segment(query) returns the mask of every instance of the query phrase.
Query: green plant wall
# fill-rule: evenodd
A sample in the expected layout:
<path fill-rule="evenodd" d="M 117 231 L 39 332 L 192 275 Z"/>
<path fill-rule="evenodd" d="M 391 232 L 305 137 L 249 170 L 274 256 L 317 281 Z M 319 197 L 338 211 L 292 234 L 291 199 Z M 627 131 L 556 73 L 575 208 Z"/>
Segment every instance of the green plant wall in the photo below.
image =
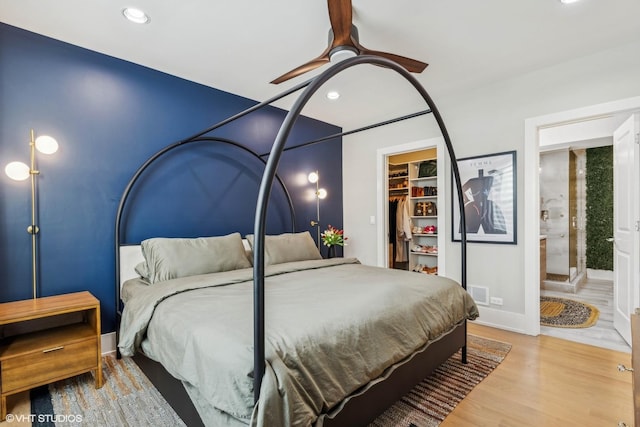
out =
<path fill-rule="evenodd" d="M 587 268 L 602 270 L 613 270 L 613 243 L 606 240 L 613 236 L 613 146 L 586 149 L 586 262 Z"/>

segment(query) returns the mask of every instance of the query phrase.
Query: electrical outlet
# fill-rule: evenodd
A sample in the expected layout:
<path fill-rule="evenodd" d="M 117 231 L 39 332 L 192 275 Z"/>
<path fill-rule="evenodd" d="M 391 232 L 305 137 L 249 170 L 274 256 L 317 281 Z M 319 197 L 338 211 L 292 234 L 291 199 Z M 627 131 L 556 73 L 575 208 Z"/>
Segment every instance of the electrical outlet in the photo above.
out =
<path fill-rule="evenodd" d="M 503 299 L 499 297 L 491 297 L 490 299 L 490 303 L 494 305 L 497 305 L 502 306 L 503 304 Z"/>

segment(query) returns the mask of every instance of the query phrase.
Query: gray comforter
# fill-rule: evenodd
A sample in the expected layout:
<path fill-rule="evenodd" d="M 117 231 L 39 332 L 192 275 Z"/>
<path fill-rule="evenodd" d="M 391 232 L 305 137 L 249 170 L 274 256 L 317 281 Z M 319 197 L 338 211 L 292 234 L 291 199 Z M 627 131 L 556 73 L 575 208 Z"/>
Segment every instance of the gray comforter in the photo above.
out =
<path fill-rule="evenodd" d="M 281 264 L 267 267 L 265 292 L 266 368 L 258 404 L 253 405 L 253 384 L 252 269 L 246 269 L 177 279 L 140 287 L 128 297 L 122 317 L 119 347 L 123 355 L 133 355 L 141 346 L 147 355 L 163 364 L 170 373 L 183 381 L 203 419 L 208 425 L 235 424 L 241 423 L 257 426 L 297 426 L 322 425 L 318 415 L 332 408 L 355 390 L 381 375 L 384 371 L 450 330 L 465 319 L 476 319 L 478 311 L 471 297 L 454 281 L 440 277 L 360 265 L 356 259 L 336 259 Z"/>

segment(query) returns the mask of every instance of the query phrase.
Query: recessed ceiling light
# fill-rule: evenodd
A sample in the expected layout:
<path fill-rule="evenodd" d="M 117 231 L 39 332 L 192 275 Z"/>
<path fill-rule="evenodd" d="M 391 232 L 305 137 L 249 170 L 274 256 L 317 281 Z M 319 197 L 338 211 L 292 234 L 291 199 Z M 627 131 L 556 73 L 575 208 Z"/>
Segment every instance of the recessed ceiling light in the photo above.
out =
<path fill-rule="evenodd" d="M 568 4 L 575 3 L 581 0 L 561 0 L 559 1 L 563 4 Z"/>
<path fill-rule="evenodd" d="M 143 11 L 136 8 L 132 8 L 125 8 L 122 12 L 125 17 L 130 21 L 135 23 L 142 24 L 148 23 L 150 19 L 148 15 Z"/>
<path fill-rule="evenodd" d="M 331 100 L 337 100 L 340 96 L 339 92 L 335 91 L 331 91 L 327 93 L 326 97 Z"/>

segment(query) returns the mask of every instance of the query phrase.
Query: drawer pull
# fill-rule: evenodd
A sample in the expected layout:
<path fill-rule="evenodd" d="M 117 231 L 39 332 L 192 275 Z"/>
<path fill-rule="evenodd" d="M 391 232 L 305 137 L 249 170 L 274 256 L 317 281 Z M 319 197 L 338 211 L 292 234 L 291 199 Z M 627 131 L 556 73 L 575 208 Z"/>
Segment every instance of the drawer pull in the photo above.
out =
<path fill-rule="evenodd" d="M 623 372 L 629 371 L 633 371 L 634 370 L 633 368 L 629 368 L 622 364 L 619 364 L 617 367 L 618 371 Z"/>
<path fill-rule="evenodd" d="M 58 346 L 49 349 L 43 350 L 43 353 L 47 353 L 55 351 L 64 349 L 64 346 Z"/>

